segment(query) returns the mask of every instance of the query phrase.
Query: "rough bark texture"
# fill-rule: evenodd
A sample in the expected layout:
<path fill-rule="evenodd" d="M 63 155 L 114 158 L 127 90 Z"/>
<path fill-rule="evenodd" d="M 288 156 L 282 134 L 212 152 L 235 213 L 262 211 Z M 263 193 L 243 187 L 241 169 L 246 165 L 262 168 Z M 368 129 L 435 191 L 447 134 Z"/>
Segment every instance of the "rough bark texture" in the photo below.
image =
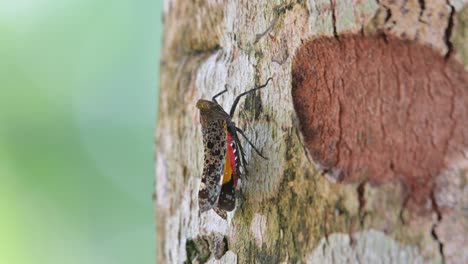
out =
<path fill-rule="evenodd" d="M 157 228 L 157 263 L 209 262 L 218 263 L 468 263 L 468 132 L 468 57 L 467 52 L 468 8 L 465 1 L 382 1 L 314 0 L 304 1 L 168 1 L 164 2 L 164 22 L 165 26 L 156 145 L 155 219 Z M 270 85 L 243 100 L 233 120 L 270 159 L 262 160 L 246 145 L 249 174 L 242 179 L 237 208 L 225 221 L 211 211 L 199 215 L 197 197 L 203 165 L 202 139 L 196 102 L 201 98 L 208 99 L 228 85 L 228 92 L 218 100 L 225 109 L 229 109 L 236 95 L 266 81 L 270 76 L 274 79 Z"/>

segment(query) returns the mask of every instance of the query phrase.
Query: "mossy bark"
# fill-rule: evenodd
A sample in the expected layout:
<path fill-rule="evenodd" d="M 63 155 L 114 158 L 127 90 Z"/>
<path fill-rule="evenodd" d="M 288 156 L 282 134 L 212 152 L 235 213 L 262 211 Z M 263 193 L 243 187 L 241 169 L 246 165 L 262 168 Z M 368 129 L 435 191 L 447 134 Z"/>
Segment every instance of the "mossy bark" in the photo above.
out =
<path fill-rule="evenodd" d="M 435 211 L 430 215 L 420 215 L 405 209 L 405 188 L 396 181 L 373 187 L 364 181 L 350 184 L 335 183 L 320 173 L 305 147 L 291 93 L 291 69 L 294 55 L 305 40 L 322 36 L 336 36 L 343 34 L 386 34 L 431 46 L 443 56 L 457 56 L 466 66 L 466 9 L 461 1 L 418 1 L 358 1 L 354 2 L 334 0 L 314 1 L 173 1 L 167 0 L 164 4 L 164 43 L 162 53 L 159 109 L 156 137 L 156 159 L 155 212 L 157 251 L 157 263 L 180 263 L 206 259 L 210 262 L 237 263 L 358 263 L 403 263 L 441 262 L 462 263 L 468 259 L 466 238 L 444 245 L 450 239 L 442 234 L 457 232 L 468 238 L 468 219 L 466 212 L 468 188 L 464 184 L 468 179 L 468 161 L 462 160 L 453 168 L 447 168 L 447 181 L 452 183 L 453 189 L 442 188 L 436 193 L 443 196 L 458 193 L 461 198 L 446 212 Z M 228 92 L 218 100 L 225 109 L 229 109 L 236 95 L 265 82 L 270 77 L 274 78 L 272 84 L 244 99 L 239 106 L 234 120 L 269 159 L 264 161 L 245 145 L 249 173 L 242 181 L 237 208 L 225 221 L 211 211 L 199 215 L 197 195 L 203 164 L 203 146 L 198 112 L 195 105 L 199 98 L 208 99 L 228 85 Z M 450 229 L 451 225 L 444 221 L 457 222 L 456 230 Z"/>

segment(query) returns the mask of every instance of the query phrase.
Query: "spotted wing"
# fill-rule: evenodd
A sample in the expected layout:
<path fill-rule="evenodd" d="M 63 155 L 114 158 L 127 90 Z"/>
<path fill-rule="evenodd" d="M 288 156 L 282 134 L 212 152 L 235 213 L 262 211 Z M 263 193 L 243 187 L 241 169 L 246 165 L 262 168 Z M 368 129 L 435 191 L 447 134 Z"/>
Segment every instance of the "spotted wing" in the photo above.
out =
<path fill-rule="evenodd" d="M 202 129 L 204 148 L 204 165 L 200 188 L 198 195 L 199 199 L 199 207 L 201 212 L 202 212 L 212 209 L 216 204 L 220 195 L 221 189 L 221 182 L 224 170 L 225 164 L 227 140 L 226 137 L 226 121 L 221 119 L 215 119 L 213 120 L 207 120 L 202 123 Z"/>

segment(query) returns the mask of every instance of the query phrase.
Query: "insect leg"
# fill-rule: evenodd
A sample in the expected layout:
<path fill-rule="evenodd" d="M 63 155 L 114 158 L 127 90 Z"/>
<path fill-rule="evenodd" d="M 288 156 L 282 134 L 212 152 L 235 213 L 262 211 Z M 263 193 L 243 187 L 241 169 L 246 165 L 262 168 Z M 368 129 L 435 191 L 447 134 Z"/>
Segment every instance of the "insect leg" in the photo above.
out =
<path fill-rule="evenodd" d="M 264 159 L 268 160 L 268 158 L 262 155 L 260 151 L 255 147 L 253 143 L 250 142 L 250 141 L 244 133 L 240 128 L 236 127 L 236 131 L 240 133 L 246 140 L 252 148 L 256 151 L 258 155 L 262 157 Z"/>
<path fill-rule="evenodd" d="M 250 93 L 265 87 L 267 86 L 270 80 L 272 80 L 271 76 L 266 82 L 266 83 L 260 86 L 254 88 L 250 90 L 243 93 L 242 93 L 236 97 L 230 111 L 230 117 L 232 118 L 233 116 L 238 103 L 241 97 L 246 95 Z"/>
<path fill-rule="evenodd" d="M 239 153 L 241 158 L 242 166 L 244 169 L 247 174 L 247 172 L 246 163 L 247 165 L 247 163 L 245 159 L 245 154 L 243 148 L 237 135 L 234 135 L 233 138 L 239 149 Z"/>
<path fill-rule="evenodd" d="M 217 103 L 218 103 L 216 100 L 216 98 L 220 96 L 226 92 L 227 92 L 227 85 L 226 85 L 224 90 L 216 94 L 212 97 L 212 100 Z"/>

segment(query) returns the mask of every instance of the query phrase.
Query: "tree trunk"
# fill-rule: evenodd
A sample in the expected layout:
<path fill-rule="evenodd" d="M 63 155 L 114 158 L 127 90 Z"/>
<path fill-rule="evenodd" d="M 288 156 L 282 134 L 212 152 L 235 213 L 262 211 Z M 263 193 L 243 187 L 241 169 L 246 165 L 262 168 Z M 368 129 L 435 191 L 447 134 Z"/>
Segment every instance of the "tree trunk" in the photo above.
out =
<path fill-rule="evenodd" d="M 164 35 L 156 145 L 155 219 L 157 230 L 157 263 L 328 263 L 468 263 L 468 112 L 468 7 L 463 0 L 355 1 L 328 0 L 320 1 L 174 1 L 166 0 L 164 4 Z M 236 209 L 224 221 L 213 210 L 199 214 L 198 197 L 204 154 L 198 108 L 194 107 L 199 98 L 209 99 L 227 86 L 228 92 L 218 99 L 224 109 L 229 109 L 237 95 L 265 82 L 271 76 L 273 80 L 268 86 L 243 99 L 233 120 L 269 159 L 264 161 L 245 143 L 248 173 L 241 181 Z"/>

